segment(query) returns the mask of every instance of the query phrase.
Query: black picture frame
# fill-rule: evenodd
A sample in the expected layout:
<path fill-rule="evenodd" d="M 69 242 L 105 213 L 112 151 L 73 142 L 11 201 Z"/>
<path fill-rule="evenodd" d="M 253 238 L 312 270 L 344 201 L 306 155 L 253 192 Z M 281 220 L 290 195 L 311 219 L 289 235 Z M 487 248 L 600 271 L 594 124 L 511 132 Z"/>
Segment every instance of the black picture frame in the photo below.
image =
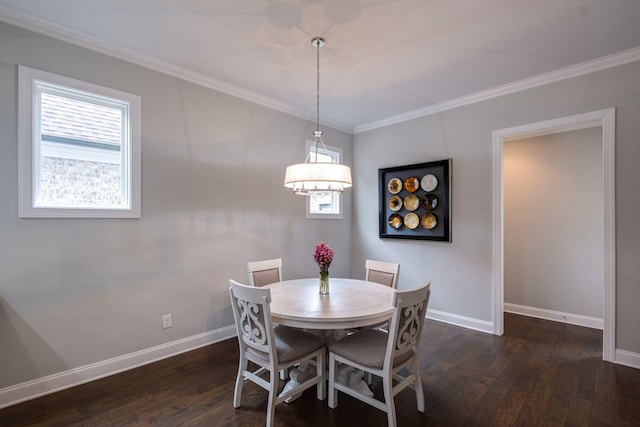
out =
<path fill-rule="evenodd" d="M 451 242 L 451 159 L 379 169 L 378 173 L 379 195 L 379 238 L 386 238 L 428 240 Z M 398 189 L 398 179 L 401 184 Z M 418 205 L 416 208 L 416 196 Z"/>

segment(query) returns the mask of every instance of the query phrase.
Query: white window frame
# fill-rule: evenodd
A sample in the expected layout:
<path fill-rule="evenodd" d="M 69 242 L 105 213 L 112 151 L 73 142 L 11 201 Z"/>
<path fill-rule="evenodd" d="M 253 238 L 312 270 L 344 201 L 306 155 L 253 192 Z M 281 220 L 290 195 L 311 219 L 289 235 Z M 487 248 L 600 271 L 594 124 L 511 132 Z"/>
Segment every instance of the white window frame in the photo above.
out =
<path fill-rule="evenodd" d="M 19 218 L 141 218 L 141 100 L 140 96 L 82 81 L 19 65 L 18 133 L 19 211 Z M 34 207 L 39 172 L 36 168 L 38 161 L 40 142 L 35 140 L 40 134 L 37 108 L 38 86 L 50 84 L 78 91 L 90 93 L 106 99 L 113 99 L 120 103 L 128 103 L 128 114 L 125 114 L 123 126 L 124 132 L 122 151 L 123 179 L 125 187 L 123 203 L 122 207 L 77 208 L 73 207 Z"/>
<path fill-rule="evenodd" d="M 343 219 L 343 193 L 333 193 L 332 198 L 334 204 L 337 204 L 338 208 L 338 213 L 311 213 L 310 195 L 306 197 L 306 219 Z M 340 163 L 342 160 L 343 150 L 337 147 L 326 145 L 326 152 L 321 146 L 318 151 L 331 156 L 335 162 Z M 309 154 L 313 145 L 313 141 L 307 140 L 306 143 L 306 154 Z"/>

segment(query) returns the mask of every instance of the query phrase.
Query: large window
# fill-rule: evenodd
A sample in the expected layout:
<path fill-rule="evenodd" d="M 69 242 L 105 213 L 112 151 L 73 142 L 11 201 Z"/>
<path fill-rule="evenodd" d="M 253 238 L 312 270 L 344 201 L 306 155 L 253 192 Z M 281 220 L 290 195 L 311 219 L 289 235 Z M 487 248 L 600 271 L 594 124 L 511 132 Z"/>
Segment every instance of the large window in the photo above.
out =
<path fill-rule="evenodd" d="M 340 219 L 343 217 L 341 204 L 342 196 L 340 193 L 330 192 L 311 192 L 307 198 L 307 209 L 306 218 L 313 218 Z M 311 162 L 328 162 L 341 163 L 342 150 L 331 146 L 326 146 L 326 150 L 323 148 L 319 148 L 316 156 L 315 146 L 312 150 L 312 142 L 307 140 L 307 150 L 309 154 L 309 158 Z"/>
<path fill-rule="evenodd" d="M 123 92 L 21 66 L 19 70 L 19 117 L 20 217 L 65 217 L 88 218 L 98 217 L 123 218 L 140 218 L 140 97 Z"/>

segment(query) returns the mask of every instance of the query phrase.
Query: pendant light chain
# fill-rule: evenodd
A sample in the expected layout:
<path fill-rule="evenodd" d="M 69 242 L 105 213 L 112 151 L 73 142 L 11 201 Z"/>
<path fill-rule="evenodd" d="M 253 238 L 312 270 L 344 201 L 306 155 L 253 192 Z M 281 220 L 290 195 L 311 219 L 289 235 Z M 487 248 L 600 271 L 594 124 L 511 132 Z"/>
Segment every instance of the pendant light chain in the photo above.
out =
<path fill-rule="evenodd" d="M 316 43 L 317 61 L 317 76 L 316 95 L 317 93 L 316 100 L 316 112 L 317 110 L 316 119 L 316 123 L 317 125 L 316 130 L 319 131 L 319 125 L 320 93 L 320 48 L 321 44 L 319 41 Z"/>
<path fill-rule="evenodd" d="M 314 141 L 311 152 L 312 150 L 315 154 L 314 164 L 318 162 L 318 155 L 321 149 L 320 144 L 325 152 L 327 149 L 322 139 L 322 132 L 320 129 L 320 48 L 324 45 L 325 41 L 322 37 L 317 37 L 312 40 L 312 45 L 316 47 L 316 123 L 316 130 L 314 133 Z M 334 163 L 333 158 L 330 163 Z"/>

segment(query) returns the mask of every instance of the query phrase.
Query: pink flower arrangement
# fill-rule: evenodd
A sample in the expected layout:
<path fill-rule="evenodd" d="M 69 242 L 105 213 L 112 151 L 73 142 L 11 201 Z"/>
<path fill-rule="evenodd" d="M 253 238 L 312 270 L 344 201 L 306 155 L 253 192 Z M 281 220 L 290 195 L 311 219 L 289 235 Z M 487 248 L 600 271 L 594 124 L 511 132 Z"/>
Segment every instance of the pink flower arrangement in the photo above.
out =
<path fill-rule="evenodd" d="M 320 243 L 316 245 L 313 254 L 314 259 L 317 264 L 320 268 L 321 272 L 327 273 L 334 256 L 334 251 L 329 245 L 324 242 L 320 242 Z"/>

